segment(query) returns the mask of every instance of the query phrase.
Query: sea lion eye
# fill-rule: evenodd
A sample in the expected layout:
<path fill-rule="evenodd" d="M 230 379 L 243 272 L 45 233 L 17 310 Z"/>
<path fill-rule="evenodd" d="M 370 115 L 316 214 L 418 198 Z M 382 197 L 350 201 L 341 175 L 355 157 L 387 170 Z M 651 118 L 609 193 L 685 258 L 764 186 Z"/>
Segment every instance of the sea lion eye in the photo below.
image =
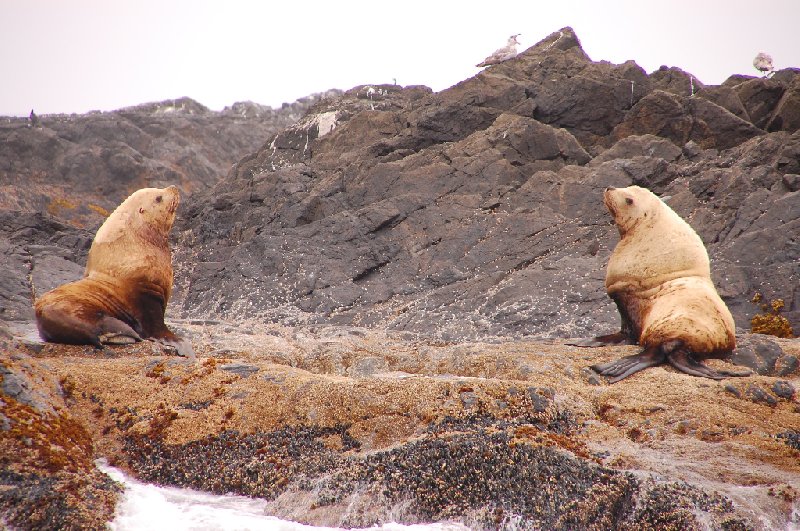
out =
<path fill-rule="evenodd" d="M 626 198 L 626 202 L 628 205 L 632 205 L 634 201 L 633 200 L 632 198 L 628 197 Z"/>
<path fill-rule="evenodd" d="M 157 196 L 155 200 L 157 203 L 161 203 L 163 199 L 161 195 L 160 195 L 158 196 Z"/>

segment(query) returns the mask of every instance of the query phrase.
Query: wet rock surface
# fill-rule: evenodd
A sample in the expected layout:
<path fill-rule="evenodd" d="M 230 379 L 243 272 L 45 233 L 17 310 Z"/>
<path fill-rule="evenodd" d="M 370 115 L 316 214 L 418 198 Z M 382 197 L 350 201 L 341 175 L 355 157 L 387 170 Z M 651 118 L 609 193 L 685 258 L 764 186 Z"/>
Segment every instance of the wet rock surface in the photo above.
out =
<path fill-rule="evenodd" d="M 478 530 L 502 527 L 571 529 L 663 527 L 729 529 L 780 528 L 792 520 L 798 497 L 770 494 L 777 489 L 790 493 L 800 488 L 800 454 L 794 445 L 800 406 L 789 390 L 798 381 L 762 376 L 719 382 L 688 376 L 665 367 L 654 368 L 614 385 L 591 385 L 583 371 L 586 366 L 634 352 L 636 347 L 581 348 L 540 341 L 466 342 L 445 343 L 359 328 L 327 326 L 290 327 L 249 323 L 176 325 L 192 337 L 199 357 L 195 363 L 171 356 L 158 345 L 146 343 L 95 350 L 91 347 L 48 345 L 33 354 L 18 346 L 30 364 L 47 364 L 48 374 L 59 382 L 65 410 L 85 427 L 95 452 L 144 481 L 266 498 L 272 515 L 319 525 L 366 526 L 390 520 L 407 522 L 460 521 Z M 782 339 L 785 350 L 800 354 L 800 344 Z"/>
<path fill-rule="evenodd" d="M 12 529 L 103 529 L 112 517 L 122 489 L 113 481 L 94 467 L 92 459 L 93 449 L 92 437 L 80 421 L 68 412 L 64 402 L 64 390 L 50 367 L 20 351 L 12 342 L 0 341 L 0 474 L 0 523 Z"/>
<path fill-rule="evenodd" d="M 49 527 L 58 520 L 82 528 L 102 528 L 113 512 L 119 489 L 93 467 L 92 458 L 104 457 L 143 480 L 269 498 L 272 514 L 318 525 L 363 526 L 391 519 L 414 522 L 452 519 L 479 528 L 671 528 L 754 529 L 797 526 L 800 484 L 799 340 L 750 333 L 752 317 L 778 307 L 793 332 L 800 330 L 800 194 L 800 134 L 797 128 L 798 70 L 782 70 L 769 79 L 734 76 L 715 88 L 674 67 L 648 74 L 631 61 L 618 65 L 590 61 L 568 27 L 517 56 L 437 94 L 424 87 L 368 85 L 299 102 L 278 112 L 246 103 L 216 114 L 187 99 L 80 117 L 42 117 L 39 129 L 13 119 L 0 122 L 0 250 L 4 258 L 0 271 L 0 522 L 22 528 Z M 603 286 L 607 260 L 619 237 L 600 199 L 605 187 L 633 184 L 653 188 L 698 231 L 711 256 L 712 278 L 736 319 L 738 349 L 730 361 L 754 369 L 752 377 L 715 382 L 656 367 L 611 386 L 586 367 L 636 352 L 637 347 L 576 348 L 564 340 L 616 331 L 620 319 Z M 36 337 L 31 301 L 46 290 L 81 277 L 89 245 L 104 216 L 136 187 L 180 184 L 184 194 L 173 236 L 175 289 L 166 315 L 171 327 L 192 340 L 198 361 L 179 359 L 151 342 L 107 348 L 42 344 Z"/>

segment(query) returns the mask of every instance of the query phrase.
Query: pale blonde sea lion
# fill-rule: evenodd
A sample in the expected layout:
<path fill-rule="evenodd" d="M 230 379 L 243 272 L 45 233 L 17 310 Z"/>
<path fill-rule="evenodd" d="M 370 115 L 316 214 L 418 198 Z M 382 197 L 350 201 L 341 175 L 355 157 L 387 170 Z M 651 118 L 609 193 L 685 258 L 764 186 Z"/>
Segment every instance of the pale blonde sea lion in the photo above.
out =
<path fill-rule="evenodd" d="M 130 343 L 144 339 L 152 339 L 175 348 L 181 356 L 195 357 L 190 342 L 175 335 L 164 323 L 165 310 L 172 292 L 173 274 L 168 236 L 174 221 L 180 198 L 178 190 L 174 185 L 163 189 L 147 188 L 136 191 L 118 206 L 98 230 L 90 249 L 83 279 L 57 287 L 43 295 L 35 303 L 36 322 L 41 336 L 45 341 L 72 344 L 92 344 L 98 347 L 108 344 Z"/>
<path fill-rule="evenodd" d="M 619 333 L 599 337 L 580 346 L 590 346 L 620 343 L 637 343 L 645 349 L 640 353 L 607 363 L 591 366 L 594 370 L 616 382 L 646 368 L 666 362 L 681 371 L 692 375 L 718 379 L 728 376 L 748 376 L 749 372 L 716 371 L 702 363 L 703 358 L 727 358 L 735 347 L 735 323 L 727 307 L 718 294 L 711 280 L 709 258 L 702 240 L 690 226 L 656 195 L 644 188 L 631 186 L 626 188 L 608 188 L 604 194 L 604 203 L 614 218 L 621 237 L 609 260 L 605 284 L 608 293 L 619 309 L 622 325 Z"/>

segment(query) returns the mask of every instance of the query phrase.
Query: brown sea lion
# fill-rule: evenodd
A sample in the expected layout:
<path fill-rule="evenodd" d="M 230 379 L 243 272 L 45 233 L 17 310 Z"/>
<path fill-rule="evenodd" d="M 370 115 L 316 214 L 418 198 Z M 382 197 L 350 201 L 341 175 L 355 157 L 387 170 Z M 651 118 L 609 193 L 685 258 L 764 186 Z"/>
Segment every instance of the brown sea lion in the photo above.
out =
<path fill-rule="evenodd" d="M 607 188 L 604 194 L 604 203 L 614 218 L 621 237 L 609 260 L 605 284 L 609 296 L 615 301 L 621 316 L 621 331 L 580 344 L 586 346 L 626 343 L 641 345 L 644 349 L 641 353 L 604 364 L 593 365 L 592 369 L 605 376 L 613 383 L 643 369 L 666 362 L 681 371 L 693 375 L 716 379 L 732 376 L 748 376 L 749 372 L 716 371 L 702 363 L 703 358 L 727 358 L 735 347 L 735 325 L 731 314 L 719 296 L 711 280 L 709 258 L 703 242 L 693 229 L 654 193 L 637 185 L 624 188 Z"/>
<path fill-rule="evenodd" d="M 164 323 L 165 310 L 172 291 L 173 274 L 168 236 L 174 221 L 180 198 L 178 190 L 174 185 L 163 189 L 147 188 L 134 192 L 109 216 L 97 232 L 90 249 L 83 279 L 57 287 L 43 295 L 34 303 L 37 326 L 44 341 L 71 344 L 92 344 L 101 348 L 105 344 L 131 343 L 145 339 L 152 339 L 177 349 L 179 356 L 195 357 L 190 342 L 175 335 Z"/>

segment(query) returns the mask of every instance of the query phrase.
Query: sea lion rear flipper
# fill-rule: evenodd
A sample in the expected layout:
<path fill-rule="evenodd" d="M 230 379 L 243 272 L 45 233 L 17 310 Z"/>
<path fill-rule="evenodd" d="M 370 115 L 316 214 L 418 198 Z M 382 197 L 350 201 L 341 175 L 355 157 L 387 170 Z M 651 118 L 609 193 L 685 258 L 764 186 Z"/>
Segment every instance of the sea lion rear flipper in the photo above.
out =
<path fill-rule="evenodd" d="M 682 348 L 674 351 L 667 355 L 667 361 L 675 368 L 687 374 L 719 380 L 729 377 L 742 377 L 751 375 L 750 371 L 717 371 L 707 366 L 701 362 L 695 359 L 691 352 Z"/>
<path fill-rule="evenodd" d="M 100 343 L 104 344 L 121 345 L 134 343 L 143 340 L 138 333 L 126 323 L 114 317 L 106 315 L 99 320 L 98 325 L 99 330 L 98 337 Z"/>
<path fill-rule="evenodd" d="M 659 347 L 651 347 L 638 354 L 624 357 L 608 363 L 594 365 L 590 367 L 601 375 L 610 377 L 608 383 L 615 383 L 643 369 L 663 363 L 666 357 Z"/>

